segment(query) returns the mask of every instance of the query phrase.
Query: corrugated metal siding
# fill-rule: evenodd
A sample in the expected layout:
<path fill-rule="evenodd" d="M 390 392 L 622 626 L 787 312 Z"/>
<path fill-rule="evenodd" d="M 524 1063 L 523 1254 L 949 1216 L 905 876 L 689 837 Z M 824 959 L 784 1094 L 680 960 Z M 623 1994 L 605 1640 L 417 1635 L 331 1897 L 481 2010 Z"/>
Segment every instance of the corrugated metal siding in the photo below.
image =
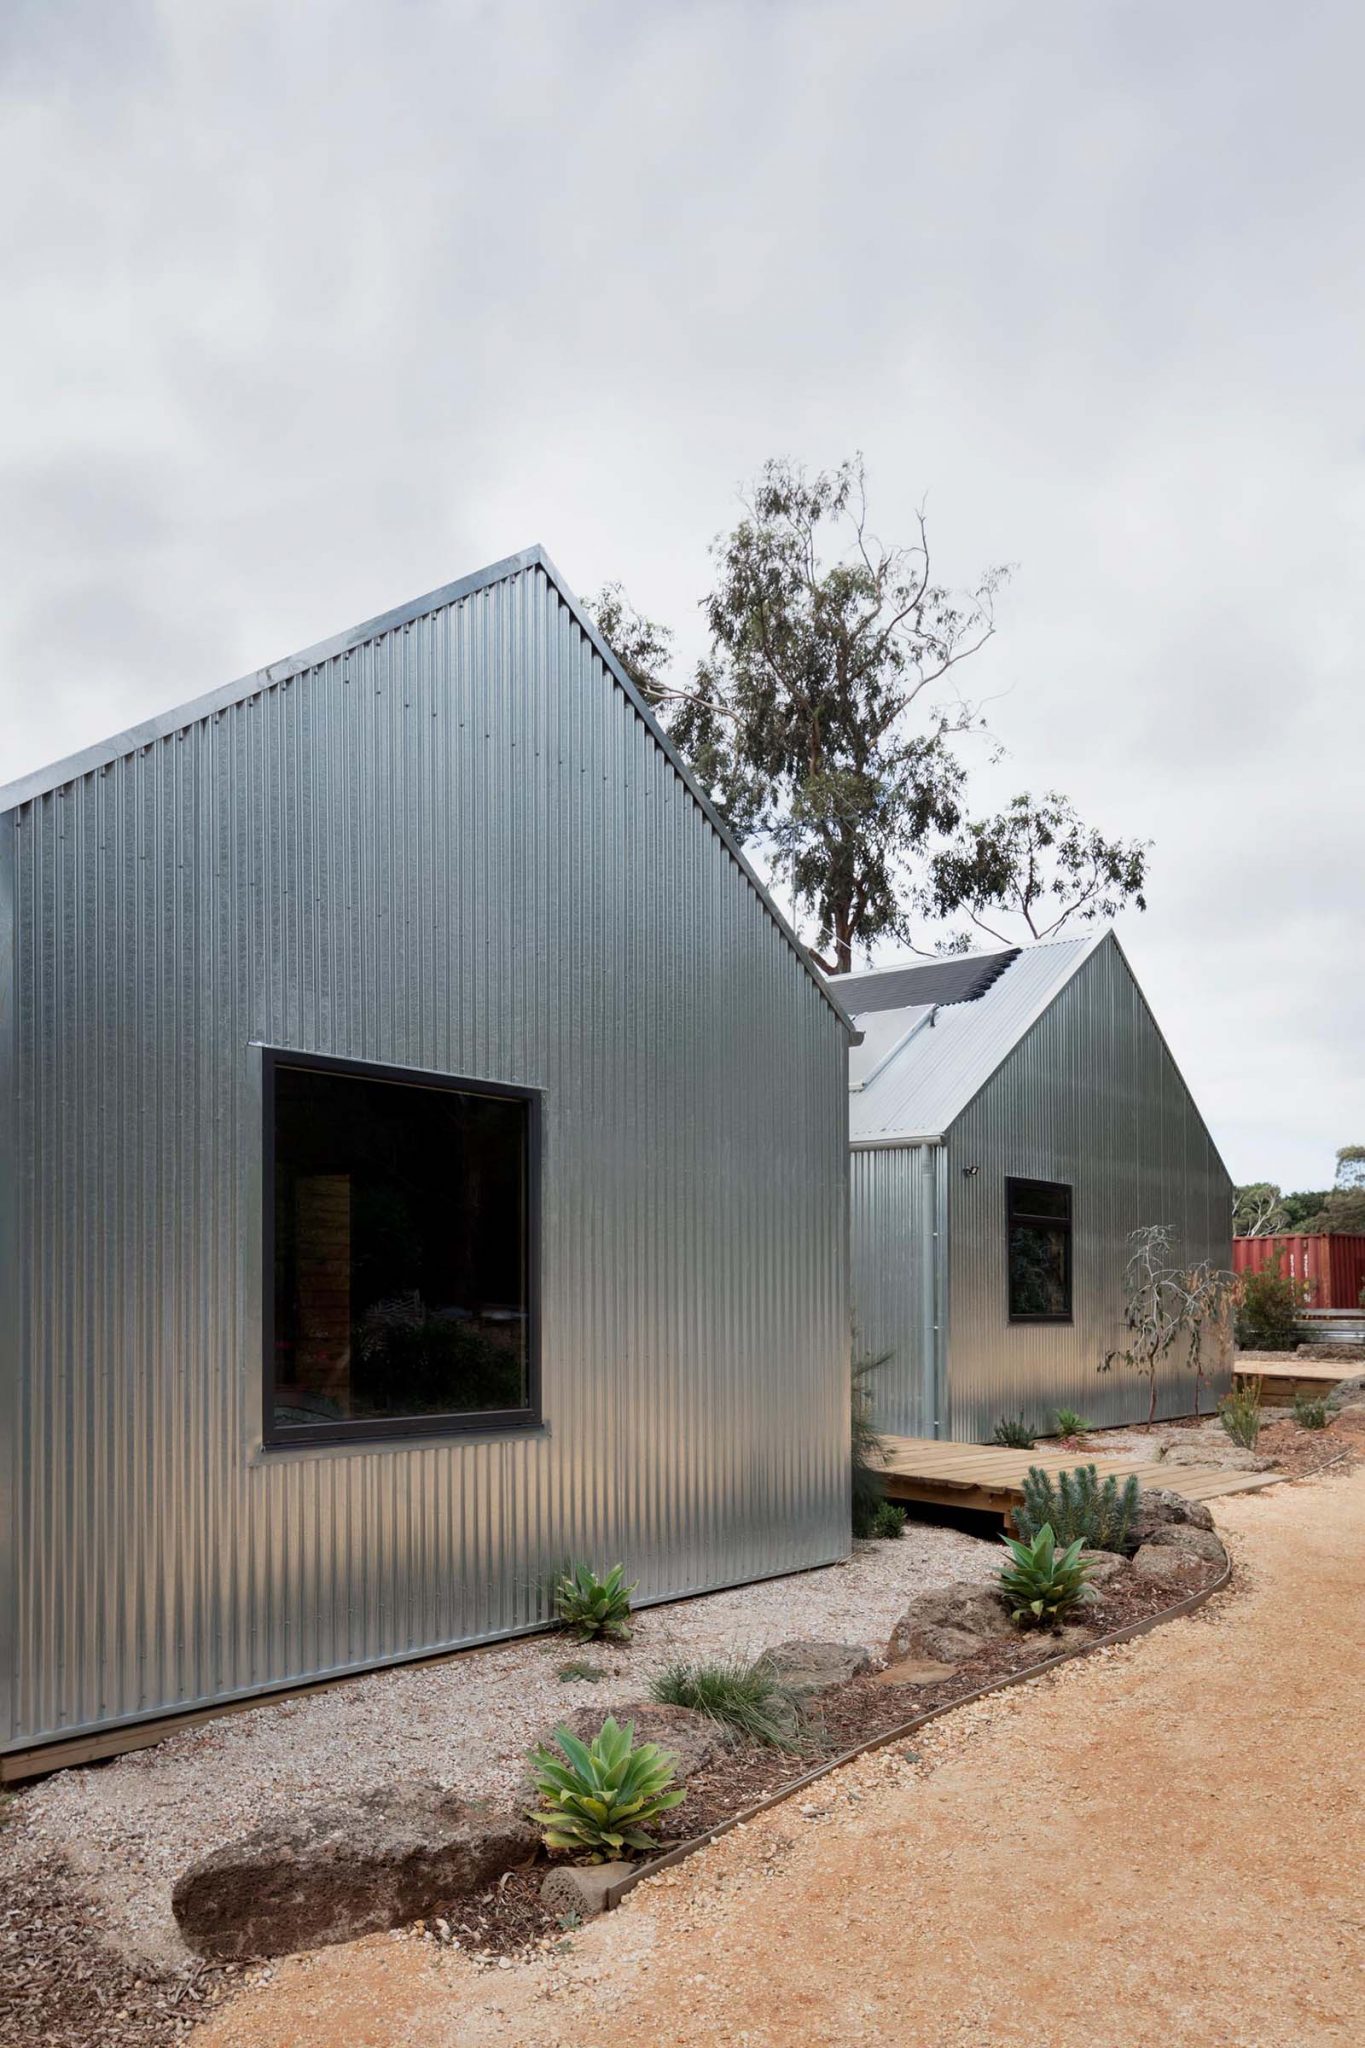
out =
<path fill-rule="evenodd" d="M 1230 1266 L 1231 1182 L 1117 945 L 1111 940 L 1100 946 L 959 1119 L 949 1133 L 949 1372 L 952 1436 L 980 1441 L 1003 1414 L 1046 1423 L 1057 1405 L 1070 1405 L 1096 1424 L 1146 1419 L 1147 1383 L 1124 1365 L 1097 1372 L 1103 1354 L 1122 1341 L 1123 1273 L 1132 1229 L 1167 1222 L 1180 1234 L 1183 1256 Z M 1070 1325 L 1011 1325 L 1006 1315 L 1005 1176 L 1035 1176 L 1073 1184 L 1074 1322 Z M 1159 1415 L 1187 1414 L 1193 1407 L 1192 1375 L 1177 1364 L 1159 1377 Z M 1226 1387 L 1226 1361 L 1209 1360 L 1217 1392 Z"/>
<path fill-rule="evenodd" d="M 893 1433 L 931 1437 L 940 1433 L 944 1346 L 941 1238 L 946 1212 L 945 1148 L 930 1146 L 856 1149 L 851 1154 L 852 1293 L 855 1306 L 855 1357 L 889 1356 L 872 1380 L 874 1412 L 878 1428 Z"/>
<path fill-rule="evenodd" d="M 15 1693 L 8 1746 L 524 1629 L 544 1618 L 546 1573 L 569 1552 L 627 1565 L 646 1600 L 822 1562 L 847 1552 L 846 1102 L 843 1028 L 546 577 L 536 568 L 431 612 L 196 722 L 3 818 L 15 897 L 15 1265 L 3 1312 L 13 1404 Z M 260 1448 L 259 1061 L 253 1041 L 543 1088 L 543 1434 L 265 1455 Z"/>

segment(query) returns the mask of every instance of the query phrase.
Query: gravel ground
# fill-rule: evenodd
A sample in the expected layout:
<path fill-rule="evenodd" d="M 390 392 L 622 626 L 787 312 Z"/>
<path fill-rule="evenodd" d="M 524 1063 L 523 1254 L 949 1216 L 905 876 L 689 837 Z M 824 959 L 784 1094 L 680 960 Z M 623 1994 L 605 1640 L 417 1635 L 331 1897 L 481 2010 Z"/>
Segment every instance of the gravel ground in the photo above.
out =
<path fill-rule="evenodd" d="M 860 1760 L 637 1890 L 620 1910 L 574 1936 L 555 1958 L 481 1974 L 466 1957 L 400 1933 L 288 1960 L 205 2022 L 195 2048 L 600 2048 L 900 2044 L 907 2048 L 1061 2048 L 1333 2048 L 1365 2039 L 1359 1871 L 1365 1858 L 1355 1728 L 1365 1671 L 1359 1616 L 1365 1533 L 1365 1471 L 1218 1500 L 1213 1513 L 1235 1556 L 1238 1590 L 1187 1619 L 949 1715 L 900 1748 Z"/>
<path fill-rule="evenodd" d="M 302 1699 L 223 1718 L 101 1767 L 65 1771 L 22 1794 L 12 1805 L 7 1832 L 29 1866 L 39 1859 L 64 1862 L 97 1912 L 103 1938 L 149 1972 L 182 1973 L 193 1964 L 170 1915 L 170 1892 L 177 1875 L 206 1852 L 241 1836 L 274 1813 L 417 1776 L 475 1795 L 516 1797 L 527 1751 L 558 1718 L 581 1706 L 640 1697 L 651 1675 L 676 1659 L 754 1654 L 792 1637 L 819 1637 L 881 1648 L 912 1593 L 958 1578 L 987 1579 L 997 1570 L 997 1544 L 945 1527 L 910 1522 L 900 1542 L 859 1544 L 849 1563 L 641 1611 L 630 1647 L 578 1647 L 562 1636 L 530 1638 L 415 1669 L 387 1671 Z M 612 1674 L 602 1682 L 558 1680 L 556 1668 L 578 1656 Z"/>

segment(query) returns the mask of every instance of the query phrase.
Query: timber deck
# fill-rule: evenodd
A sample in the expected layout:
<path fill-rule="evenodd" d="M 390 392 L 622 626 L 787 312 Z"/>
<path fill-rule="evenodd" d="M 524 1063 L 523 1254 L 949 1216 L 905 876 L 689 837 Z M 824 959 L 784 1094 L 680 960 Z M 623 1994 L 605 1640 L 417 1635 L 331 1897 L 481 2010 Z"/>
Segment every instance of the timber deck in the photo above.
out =
<path fill-rule="evenodd" d="M 1262 1382 L 1261 1404 L 1266 1407 L 1291 1405 L 1297 1395 L 1320 1398 L 1329 1388 L 1359 1369 L 1359 1362 L 1347 1359 L 1336 1361 L 1303 1359 L 1286 1353 L 1282 1358 L 1250 1358 L 1234 1367 L 1234 1378 L 1240 1384 L 1257 1378 Z"/>
<path fill-rule="evenodd" d="M 1101 1481 L 1112 1472 L 1122 1479 L 1134 1473 L 1142 1486 L 1162 1486 L 1199 1501 L 1265 1486 L 1284 1478 L 1279 1472 L 1248 1472 L 1210 1466 L 1177 1466 L 1141 1455 L 1104 1454 L 1083 1449 L 1038 1448 L 1028 1451 L 940 1440 L 886 1436 L 885 1491 L 892 1500 L 962 1507 L 1008 1518 L 1023 1497 L 1023 1484 L 1030 1467 L 1039 1467 L 1052 1476 L 1093 1462 Z"/>

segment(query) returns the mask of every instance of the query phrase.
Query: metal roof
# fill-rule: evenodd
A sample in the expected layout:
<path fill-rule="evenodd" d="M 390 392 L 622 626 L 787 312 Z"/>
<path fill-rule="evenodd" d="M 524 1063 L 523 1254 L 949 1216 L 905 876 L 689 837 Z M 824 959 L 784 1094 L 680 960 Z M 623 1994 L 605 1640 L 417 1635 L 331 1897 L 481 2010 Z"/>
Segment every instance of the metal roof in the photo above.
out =
<path fill-rule="evenodd" d="M 822 995 L 853 1036 L 854 1027 L 840 999 L 813 961 L 748 861 L 735 838 L 665 734 L 598 629 L 542 546 L 537 544 L 298 653 L 278 661 L 0 787 L 0 816 L 165 739 L 353 648 L 399 628 L 427 614 L 531 568 L 541 569 L 638 715 Z"/>
<path fill-rule="evenodd" d="M 918 969 L 882 970 L 834 978 L 833 987 L 865 1035 L 865 1044 L 853 1054 L 850 1072 L 850 1139 L 855 1145 L 939 1140 L 1085 961 L 1111 935 L 1107 927 L 1085 938 L 1048 941 L 994 955 L 971 956 L 980 970 L 978 994 L 935 1002 L 909 1001 L 894 1010 L 883 1007 L 891 975 L 904 974 L 903 989 L 912 990 Z M 864 984 L 873 1004 L 864 1007 Z"/>
<path fill-rule="evenodd" d="M 928 1006 L 973 1001 L 982 995 L 1018 955 L 1018 947 L 996 953 L 952 956 L 866 972 L 846 978 L 849 987 L 856 983 L 859 1011 L 862 1015 L 898 1010 L 914 1005 Z"/>

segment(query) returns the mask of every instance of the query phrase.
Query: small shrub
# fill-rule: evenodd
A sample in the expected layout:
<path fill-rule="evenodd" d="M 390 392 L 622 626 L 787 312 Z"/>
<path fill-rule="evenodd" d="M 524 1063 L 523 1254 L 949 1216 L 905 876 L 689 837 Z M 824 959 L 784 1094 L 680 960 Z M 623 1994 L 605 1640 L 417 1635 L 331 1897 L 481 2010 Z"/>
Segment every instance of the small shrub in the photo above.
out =
<path fill-rule="evenodd" d="M 599 1580 L 590 1566 L 574 1562 L 555 1588 L 555 1608 L 557 1620 L 584 1641 L 600 1638 L 629 1642 L 631 1633 L 628 1623 L 630 1600 L 636 1584 L 625 1586 L 623 1565 L 615 1565 L 604 1579 Z"/>
<path fill-rule="evenodd" d="M 1059 1553 L 1052 1528 L 1046 1524 L 1028 1541 L 1002 1537 L 1011 1559 L 1000 1571 L 1000 1585 L 1012 1607 L 1012 1618 L 1018 1626 L 1053 1627 L 1078 1604 L 1093 1596 L 1087 1582 L 1090 1566 L 1081 1561 L 1082 1540 L 1078 1538 Z"/>
<path fill-rule="evenodd" d="M 1031 1467 L 1024 1481 L 1022 1504 L 1013 1511 L 1016 1529 L 1027 1541 L 1037 1536 L 1045 1526 L 1052 1528 L 1055 1540 L 1067 1544 L 1078 1538 L 1086 1549 L 1121 1552 L 1127 1544 L 1128 1531 L 1139 1507 L 1140 1489 L 1136 1476 L 1130 1475 L 1120 1484 L 1116 1474 L 1110 1473 L 1101 1484 L 1094 1463 L 1058 1474 L 1056 1483 L 1039 1467 Z"/>
<path fill-rule="evenodd" d="M 801 1713 L 791 1693 L 777 1680 L 763 1658 L 749 1664 L 741 1660 L 673 1664 L 651 1680 L 650 1693 L 655 1702 L 694 1710 L 767 1746 L 790 1750 L 801 1721 Z"/>
<path fill-rule="evenodd" d="M 1056 1435 L 1064 1438 L 1079 1437 L 1087 1433 L 1090 1426 L 1076 1411 L 1064 1407 L 1056 1410 L 1054 1416 L 1054 1430 Z"/>
<path fill-rule="evenodd" d="M 1310 1430 L 1324 1430 L 1330 1421 L 1330 1411 L 1325 1397 L 1307 1396 L 1301 1393 L 1295 1396 L 1293 1404 L 1294 1421 L 1299 1428 Z"/>
<path fill-rule="evenodd" d="M 873 1518 L 870 1533 L 872 1537 L 885 1540 L 897 1540 L 903 1535 L 906 1519 L 906 1511 L 888 1499 L 882 1499 Z"/>
<path fill-rule="evenodd" d="M 539 1746 L 531 1759 L 536 1792 L 543 1805 L 527 1815 L 542 1830 L 547 1848 L 584 1851 L 588 1862 L 610 1860 L 628 1849 L 649 1851 L 658 1846 L 645 1829 L 685 1799 L 685 1788 L 673 1786 L 676 1757 L 651 1743 L 635 1746 L 633 1722 L 621 1728 L 610 1715 L 592 1744 L 585 1744 L 561 1727 L 554 1738 L 563 1756 Z"/>
<path fill-rule="evenodd" d="M 1021 1414 L 1017 1419 L 1001 1418 L 993 1428 L 991 1443 L 1002 1448 L 1031 1449 L 1035 1446 L 1036 1434 L 1025 1422 Z"/>
<path fill-rule="evenodd" d="M 1245 1449 L 1254 1450 L 1260 1434 L 1262 1381 L 1257 1376 L 1236 1387 L 1219 1402 L 1218 1413 L 1224 1429 L 1233 1442 Z"/>
<path fill-rule="evenodd" d="M 893 1353 L 888 1351 L 878 1356 L 863 1357 L 854 1361 L 851 1378 L 851 1448 L 852 1472 L 851 1529 L 856 1540 L 873 1536 L 876 1517 L 885 1497 L 883 1476 L 884 1444 L 872 1421 L 872 1375 L 888 1362 Z"/>
<path fill-rule="evenodd" d="M 1243 1349 L 1259 1351 L 1291 1351 L 1298 1343 L 1298 1322 L 1308 1294 L 1305 1284 L 1283 1273 L 1278 1253 L 1270 1266 L 1243 1276 L 1236 1312 L 1236 1343 Z"/>
<path fill-rule="evenodd" d="M 572 1660 L 557 1668 L 556 1676 L 564 1683 L 577 1681 L 598 1682 L 610 1675 L 605 1668 L 581 1660 Z"/>

